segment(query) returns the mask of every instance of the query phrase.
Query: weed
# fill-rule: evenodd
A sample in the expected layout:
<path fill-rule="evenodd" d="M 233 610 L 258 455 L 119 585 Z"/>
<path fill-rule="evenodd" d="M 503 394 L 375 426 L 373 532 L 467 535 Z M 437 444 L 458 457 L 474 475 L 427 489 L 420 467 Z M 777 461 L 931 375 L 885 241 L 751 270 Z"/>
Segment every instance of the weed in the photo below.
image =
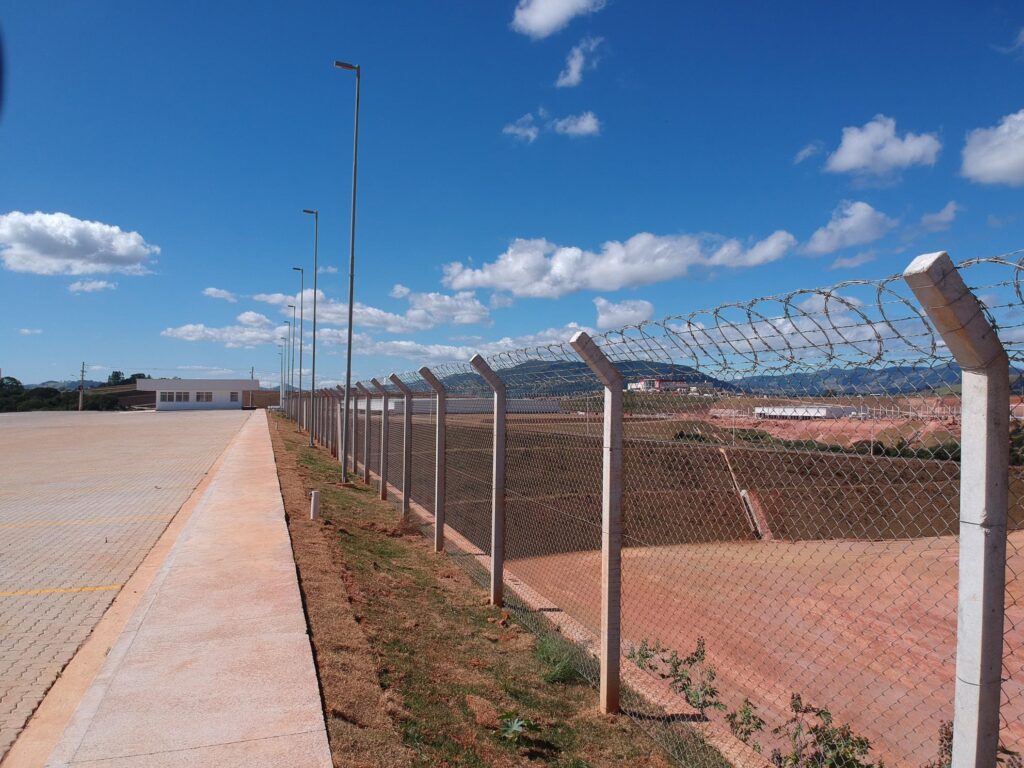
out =
<path fill-rule="evenodd" d="M 831 713 L 827 710 L 804 704 L 800 695 L 795 693 L 791 695 L 790 709 L 793 716 L 783 725 L 773 729 L 773 733 L 785 735 L 790 744 L 788 754 L 783 754 L 778 748 L 772 752 L 771 762 L 779 768 L 864 768 L 875 768 L 875 764 L 866 761 L 870 750 L 869 739 L 853 734 L 849 725 L 834 726 Z M 876 768 L 883 768 L 883 763 L 879 762 Z"/>
<path fill-rule="evenodd" d="M 543 675 L 544 682 L 559 684 L 569 684 L 581 682 L 583 678 L 574 664 L 572 648 L 566 643 L 548 634 L 542 634 L 538 639 L 536 645 L 536 654 L 539 660 L 545 664 L 547 669 Z"/>
<path fill-rule="evenodd" d="M 644 638 L 638 647 L 627 652 L 627 657 L 641 669 L 653 671 L 663 679 L 668 681 L 672 691 L 682 695 L 691 706 L 705 719 L 707 709 L 725 710 L 725 706 L 718 698 L 719 693 L 715 684 L 716 672 L 714 667 L 706 661 L 705 639 L 701 636 L 697 641 L 695 652 L 681 658 L 675 650 L 667 652 L 656 639 L 652 646 Z"/>
<path fill-rule="evenodd" d="M 752 740 L 754 734 L 763 730 L 766 722 L 758 715 L 756 706 L 745 697 L 738 710 L 728 713 L 726 719 L 733 734 L 744 743 L 752 747 L 756 752 L 761 753 L 763 747 L 757 742 Z"/>
<path fill-rule="evenodd" d="M 500 731 L 501 737 L 509 741 L 518 746 L 521 745 L 528 739 L 530 734 L 536 733 L 540 730 L 536 723 L 531 720 L 522 717 L 514 713 L 508 713 L 501 718 L 501 726 Z"/>

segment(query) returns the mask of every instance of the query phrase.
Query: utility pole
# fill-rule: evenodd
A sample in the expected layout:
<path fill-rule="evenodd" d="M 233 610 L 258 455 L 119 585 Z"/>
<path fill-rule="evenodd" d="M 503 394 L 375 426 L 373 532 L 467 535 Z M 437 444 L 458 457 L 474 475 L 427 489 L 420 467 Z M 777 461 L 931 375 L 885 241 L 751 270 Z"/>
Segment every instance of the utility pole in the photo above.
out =
<path fill-rule="evenodd" d="M 254 366 L 251 366 L 250 373 L 250 380 L 254 380 Z"/>
<path fill-rule="evenodd" d="M 78 405 L 78 410 L 79 412 L 83 411 L 84 399 L 84 384 L 85 364 L 84 360 L 81 365 L 80 378 Z"/>

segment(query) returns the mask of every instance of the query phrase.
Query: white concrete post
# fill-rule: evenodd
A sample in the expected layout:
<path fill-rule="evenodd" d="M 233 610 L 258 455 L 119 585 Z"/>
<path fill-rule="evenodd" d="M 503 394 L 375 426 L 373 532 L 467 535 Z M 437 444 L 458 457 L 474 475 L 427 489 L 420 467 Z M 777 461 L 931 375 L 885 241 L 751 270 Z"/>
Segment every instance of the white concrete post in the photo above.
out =
<path fill-rule="evenodd" d="M 601 620 L 599 653 L 600 665 L 600 710 L 604 713 L 618 713 L 620 696 L 621 610 L 622 465 L 623 381 L 621 374 L 586 332 L 579 332 L 570 339 L 570 344 L 604 386 L 604 404 L 602 489 Z"/>
<path fill-rule="evenodd" d="M 476 355 L 469 361 L 472 366 L 485 380 L 494 392 L 493 429 L 492 500 L 490 598 L 491 604 L 499 606 L 503 605 L 503 575 L 505 532 L 505 436 L 506 414 L 506 389 L 504 383 L 480 355 Z"/>
<path fill-rule="evenodd" d="M 422 367 L 418 372 L 428 383 L 434 391 L 436 396 L 435 464 L 435 481 L 434 504 L 435 525 L 434 546 L 435 552 L 441 552 L 444 548 L 445 507 L 446 499 L 446 433 L 445 429 L 446 415 L 446 390 L 442 382 L 426 367 Z"/>
<path fill-rule="evenodd" d="M 380 446 L 379 473 L 380 479 L 379 498 L 387 501 L 387 484 L 389 439 L 389 391 L 375 378 L 370 381 L 380 394 L 382 399 L 381 435 Z"/>
<path fill-rule="evenodd" d="M 319 490 L 313 490 L 311 493 L 310 520 L 318 520 L 320 516 L 320 494 Z"/>
<path fill-rule="evenodd" d="M 341 466 L 341 478 L 342 482 L 348 482 L 348 457 L 342 453 L 341 437 L 345 432 L 344 426 L 345 413 L 345 409 L 342 398 L 345 396 L 345 391 L 340 387 L 335 387 L 333 394 L 334 398 L 334 404 L 338 416 L 331 428 L 331 444 L 333 445 L 335 454 L 338 458 L 338 462 Z"/>
<path fill-rule="evenodd" d="M 363 397 L 365 405 L 363 438 L 363 470 L 362 475 L 364 484 L 369 484 L 369 472 L 371 423 L 372 399 L 370 391 L 361 383 L 357 383 L 356 388 Z"/>
<path fill-rule="evenodd" d="M 402 500 L 401 509 L 403 517 L 409 514 L 411 482 L 412 444 L 412 426 L 413 394 L 411 389 L 395 374 L 390 374 L 390 381 L 403 393 L 403 460 L 402 483 Z"/>
<path fill-rule="evenodd" d="M 357 386 L 353 390 L 353 404 L 352 408 L 353 416 L 353 425 L 352 429 L 353 441 L 353 464 L 352 469 L 354 475 L 358 476 L 359 468 L 358 458 L 361 446 L 360 441 L 359 405 L 361 394 Z M 367 458 L 364 453 L 363 458 L 364 465 Z"/>
<path fill-rule="evenodd" d="M 347 434 L 351 435 L 349 448 L 351 461 L 351 472 L 354 476 L 358 473 L 357 454 L 359 442 L 358 437 L 358 391 L 353 387 L 350 391 L 350 397 L 353 398 L 350 410 L 351 416 L 351 423 Z"/>
<path fill-rule="evenodd" d="M 996 763 L 999 734 L 999 718 L 1003 644 L 1009 463 L 1009 366 L 1007 354 L 982 309 L 981 304 L 966 285 L 946 252 L 919 255 L 905 270 L 904 277 L 962 371 L 962 404 L 957 648 L 952 768 L 992 768 Z"/>

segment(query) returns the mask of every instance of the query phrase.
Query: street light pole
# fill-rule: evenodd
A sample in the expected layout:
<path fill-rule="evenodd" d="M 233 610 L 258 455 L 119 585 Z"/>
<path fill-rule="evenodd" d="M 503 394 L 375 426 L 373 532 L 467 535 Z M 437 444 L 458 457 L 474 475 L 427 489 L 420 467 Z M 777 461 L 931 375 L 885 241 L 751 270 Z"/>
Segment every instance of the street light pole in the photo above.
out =
<path fill-rule="evenodd" d="M 348 466 L 347 462 L 348 434 L 351 380 L 353 321 L 354 280 L 356 223 L 359 117 L 361 70 L 360 66 L 335 60 L 335 68 L 353 71 L 356 79 L 352 176 L 350 239 L 349 285 L 348 296 L 348 317 L 346 363 L 346 376 L 344 396 L 344 416 L 342 428 L 342 438 L 339 453 L 343 470 L 343 479 L 347 479 Z"/>
<path fill-rule="evenodd" d="M 298 399 L 299 407 L 301 410 L 302 404 L 302 392 L 303 349 L 304 319 L 304 269 L 301 267 L 293 267 L 293 271 L 300 271 L 300 309 L 299 332 L 299 355 L 298 378 Z M 300 422 L 301 415 L 299 411 L 296 411 L 296 423 L 301 427 L 303 426 Z"/>
<path fill-rule="evenodd" d="M 313 447 L 314 443 L 311 425 L 315 423 L 314 419 L 315 411 L 314 399 L 311 394 L 315 391 L 316 359 L 317 324 L 317 316 L 316 311 L 317 307 L 318 277 L 318 209 L 304 209 L 302 213 L 314 216 L 314 264 L 313 268 L 314 280 L 313 287 L 314 291 L 313 300 L 311 380 L 310 387 L 311 397 L 310 401 L 309 434 L 309 446 Z"/>
<path fill-rule="evenodd" d="M 277 344 L 279 357 L 281 358 L 279 368 L 279 407 L 283 407 L 284 397 L 284 362 L 282 346 Z"/>
<path fill-rule="evenodd" d="M 296 305 L 287 305 L 293 310 L 292 327 L 292 333 L 290 351 L 291 356 L 289 374 L 289 385 L 294 392 L 295 376 L 294 368 L 295 362 L 295 346 L 298 327 L 296 320 Z"/>

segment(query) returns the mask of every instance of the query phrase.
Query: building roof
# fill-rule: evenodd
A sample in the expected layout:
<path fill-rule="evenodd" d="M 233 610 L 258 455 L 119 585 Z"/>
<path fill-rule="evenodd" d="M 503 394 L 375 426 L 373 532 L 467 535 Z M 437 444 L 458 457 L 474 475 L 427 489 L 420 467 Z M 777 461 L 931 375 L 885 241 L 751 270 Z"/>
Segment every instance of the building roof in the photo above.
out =
<path fill-rule="evenodd" d="M 136 380 L 137 389 L 141 391 L 238 391 L 258 390 L 260 386 L 259 380 L 251 379 L 157 379 L 140 379 Z"/>

